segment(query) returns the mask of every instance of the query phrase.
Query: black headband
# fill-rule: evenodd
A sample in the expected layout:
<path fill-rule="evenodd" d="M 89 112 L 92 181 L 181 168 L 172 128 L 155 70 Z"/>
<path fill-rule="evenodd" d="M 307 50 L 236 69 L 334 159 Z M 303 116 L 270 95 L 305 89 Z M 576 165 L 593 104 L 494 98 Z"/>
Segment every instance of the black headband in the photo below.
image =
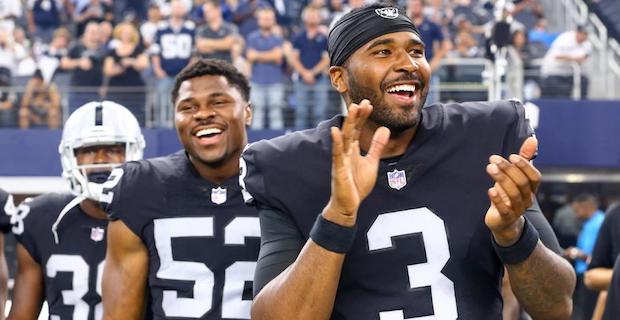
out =
<path fill-rule="evenodd" d="M 351 11 L 338 20 L 330 31 L 328 41 L 328 50 L 331 66 L 342 66 L 350 56 L 358 49 L 371 40 L 385 34 L 403 31 L 407 31 L 412 32 L 419 36 L 419 31 L 411 20 L 405 15 L 399 12 L 399 8 L 376 5 L 372 5 Z"/>

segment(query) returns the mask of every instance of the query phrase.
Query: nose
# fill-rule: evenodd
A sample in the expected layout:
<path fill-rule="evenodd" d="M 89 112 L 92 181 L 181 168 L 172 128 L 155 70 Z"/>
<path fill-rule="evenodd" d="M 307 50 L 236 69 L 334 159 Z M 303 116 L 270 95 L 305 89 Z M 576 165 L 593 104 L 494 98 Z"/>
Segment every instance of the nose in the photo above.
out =
<path fill-rule="evenodd" d="M 204 106 L 199 106 L 195 113 L 193 114 L 193 118 L 198 121 L 207 119 L 216 115 L 216 110 L 208 106 Z"/>
<path fill-rule="evenodd" d="M 100 164 L 107 163 L 109 162 L 107 150 L 104 148 L 98 148 L 95 154 L 94 164 Z"/>
<path fill-rule="evenodd" d="M 414 58 L 410 56 L 408 52 L 406 50 L 402 49 L 403 50 L 399 50 L 398 57 L 395 66 L 396 71 L 398 72 L 413 73 L 417 71 L 419 67 L 417 63 Z"/>

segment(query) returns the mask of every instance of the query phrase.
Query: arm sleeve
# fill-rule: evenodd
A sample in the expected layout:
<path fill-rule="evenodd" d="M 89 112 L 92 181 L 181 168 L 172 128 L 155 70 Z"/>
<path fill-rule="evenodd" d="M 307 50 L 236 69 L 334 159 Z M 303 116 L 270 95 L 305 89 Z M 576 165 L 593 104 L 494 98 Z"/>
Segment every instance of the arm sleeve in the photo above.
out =
<path fill-rule="evenodd" d="M 561 248 L 558 241 L 556 236 L 551 227 L 549 223 L 544 216 L 537 201 L 535 201 L 531 207 L 527 209 L 525 215 L 530 222 L 537 230 L 539 234 L 541 242 L 549 249 L 553 251 L 557 254 L 561 254 Z"/>
<path fill-rule="evenodd" d="M 279 211 L 269 208 L 260 208 L 259 215 L 261 231 L 261 246 L 256 266 L 253 287 L 255 297 L 260 291 L 266 285 L 295 261 L 304 245 L 307 240 L 303 236 L 296 227 L 291 218 Z"/>

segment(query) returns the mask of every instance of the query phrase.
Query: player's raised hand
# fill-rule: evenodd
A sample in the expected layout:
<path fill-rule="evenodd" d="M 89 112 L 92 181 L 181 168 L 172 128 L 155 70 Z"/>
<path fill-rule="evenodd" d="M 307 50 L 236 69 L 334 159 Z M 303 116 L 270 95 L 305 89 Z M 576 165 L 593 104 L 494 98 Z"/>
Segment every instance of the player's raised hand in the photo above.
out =
<path fill-rule="evenodd" d="M 488 173 L 495 182 L 494 186 L 488 190 L 488 194 L 491 201 L 491 205 L 485 217 L 485 222 L 492 232 L 499 245 L 508 246 L 517 241 L 521 233 L 524 223 L 521 217 L 534 201 L 534 195 L 540 183 L 541 175 L 530 161 L 536 153 L 538 143 L 535 137 L 528 137 L 521 147 L 519 155 L 513 154 L 507 159 L 497 155 L 491 156 L 486 169 Z"/>
<path fill-rule="evenodd" d="M 375 185 L 380 158 L 383 150 L 389 139 L 390 133 L 389 129 L 382 127 L 378 128 L 374 134 L 368 153 L 364 157 L 360 153 L 359 139 L 361 128 L 372 111 L 372 106 L 368 100 L 364 100 L 359 104 L 350 104 L 348 115 L 341 128 L 331 127 L 332 144 L 332 165 L 331 198 L 323 213 L 324 218 L 338 224 L 345 226 L 353 226 L 356 220 L 357 210 L 362 200 L 368 195 Z"/>

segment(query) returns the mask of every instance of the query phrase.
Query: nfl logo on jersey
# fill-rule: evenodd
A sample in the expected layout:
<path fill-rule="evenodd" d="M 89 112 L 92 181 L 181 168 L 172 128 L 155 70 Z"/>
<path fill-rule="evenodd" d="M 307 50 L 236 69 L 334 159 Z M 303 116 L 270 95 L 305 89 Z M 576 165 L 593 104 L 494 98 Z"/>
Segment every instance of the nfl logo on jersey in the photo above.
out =
<path fill-rule="evenodd" d="M 219 205 L 227 201 L 227 196 L 226 189 L 221 187 L 217 187 L 219 188 L 214 188 L 212 189 L 211 198 L 212 202 Z"/>
<path fill-rule="evenodd" d="M 104 237 L 104 233 L 105 231 L 103 228 L 99 227 L 92 227 L 91 230 L 90 236 L 91 240 L 95 241 L 96 242 L 102 241 Z"/>
<path fill-rule="evenodd" d="M 405 171 L 403 170 L 396 170 L 387 173 L 388 179 L 388 183 L 390 187 L 395 189 L 398 190 L 402 189 L 407 183 L 406 178 Z"/>

